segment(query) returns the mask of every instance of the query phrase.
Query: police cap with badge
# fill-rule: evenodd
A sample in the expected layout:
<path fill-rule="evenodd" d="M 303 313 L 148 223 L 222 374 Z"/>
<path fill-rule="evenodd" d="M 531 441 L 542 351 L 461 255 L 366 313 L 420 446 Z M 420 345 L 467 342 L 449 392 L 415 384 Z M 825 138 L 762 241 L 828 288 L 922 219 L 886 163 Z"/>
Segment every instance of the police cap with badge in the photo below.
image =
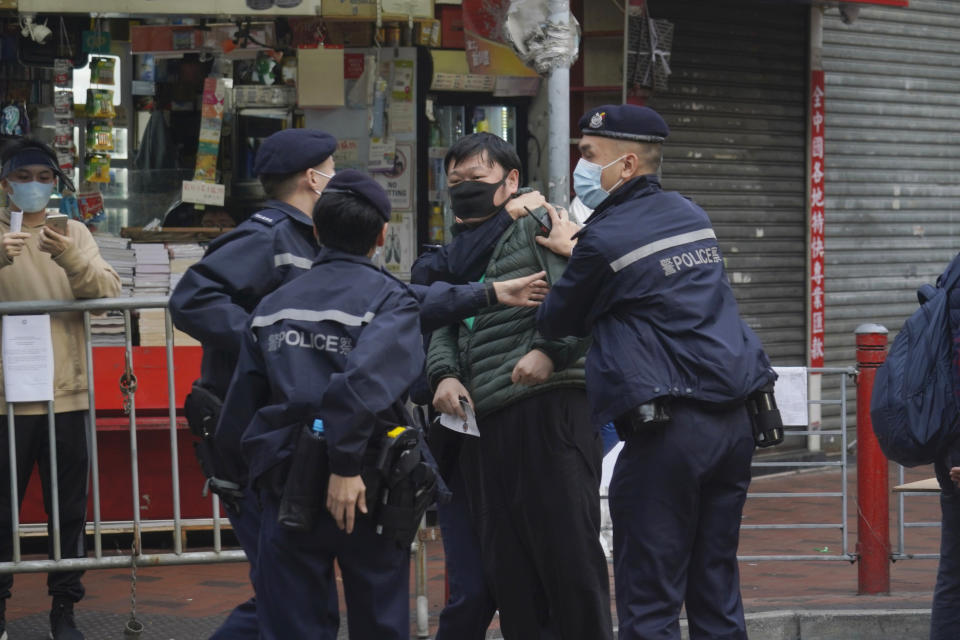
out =
<path fill-rule="evenodd" d="M 263 141 L 257 153 L 254 165 L 254 174 L 259 175 L 283 175 L 295 173 L 319 165 L 332 155 L 337 147 L 337 139 L 323 131 L 311 129 L 285 129 L 271 135 Z"/>
<path fill-rule="evenodd" d="M 584 114 L 579 121 L 578 125 L 583 135 L 591 135 L 642 143 L 662 143 L 669 136 L 669 127 L 662 117 L 652 108 L 635 105 L 625 104 L 623 105 L 604 105 L 591 110 Z"/>
<path fill-rule="evenodd" d="M 385 222 L 389 222 L 391 214 L 391 207 L 389 199 L 385 191 L 373 178 L 357 170 L 347 169 L 336 173 L 324 189 L 322 194 L 349 194 L 361 199 L 373 207 Z"/>

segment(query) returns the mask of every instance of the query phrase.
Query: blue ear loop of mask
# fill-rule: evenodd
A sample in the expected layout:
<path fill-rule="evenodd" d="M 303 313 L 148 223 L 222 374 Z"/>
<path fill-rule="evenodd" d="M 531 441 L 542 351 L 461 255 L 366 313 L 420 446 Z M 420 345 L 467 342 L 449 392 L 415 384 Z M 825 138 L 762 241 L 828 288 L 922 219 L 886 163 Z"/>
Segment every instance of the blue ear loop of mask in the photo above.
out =
<path fill-rule="evenodd" d="M 607 164 L 602 166 L 596 163 L 588 161 L 583 158 L 579 160 L 573 174 L 574 189 L 583 204 L 594 210 L 610 195 L 610 192 L 602 188 L 602 171 L 627 157 L 624 155 Z M 611 191 L 616 188 L 622 183 L 622 179 L 611 187 Z"/>

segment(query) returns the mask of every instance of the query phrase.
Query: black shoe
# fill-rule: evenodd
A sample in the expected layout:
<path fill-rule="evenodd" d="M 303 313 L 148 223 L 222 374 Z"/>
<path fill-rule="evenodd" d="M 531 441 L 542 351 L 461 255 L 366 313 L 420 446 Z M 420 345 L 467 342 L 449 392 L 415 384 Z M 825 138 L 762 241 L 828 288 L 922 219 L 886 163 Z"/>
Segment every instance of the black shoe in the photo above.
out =
<path fill-rule="evenodd" d="M 0 640 L 8 640 L 5 623 L 6 598 L 2 600 L 0 600 Z"/>
<path fill-rule="evenodd" d="M 74 618 L 73 605 L 72 601 L 55 598 L 53 604 L 50 615 L 50 629 L 49 640 L 85 640 L 85 636 L 77 629 Z M 0 640 L 4 640 L 1 635 Z"/>

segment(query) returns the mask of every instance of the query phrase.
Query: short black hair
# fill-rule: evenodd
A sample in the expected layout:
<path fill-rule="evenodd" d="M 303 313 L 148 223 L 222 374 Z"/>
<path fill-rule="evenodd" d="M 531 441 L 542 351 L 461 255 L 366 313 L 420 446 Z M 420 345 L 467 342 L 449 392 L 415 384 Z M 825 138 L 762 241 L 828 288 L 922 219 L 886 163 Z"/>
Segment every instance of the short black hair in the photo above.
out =
<path fill-rule="evenodd" d="M 444 169 L 449 170 L 451 163 L 455 166 L 466 159 L 478 154 L 484 154 L 488 165 L 498 164 L 504 169 L 504 176 L 514 169 L 521 173 L 521 161 L 514 147 L 498 136 L 487 132 L 479 132 L 462 137 L 451 146 L 444 157 Z"/>
<path fill-rule="evenodd" d="M 259 179 L 268 198 L 278 200 L 282 199 L 288 196 L 292 191 L 297 178 L 304 172 L 305 170 L 284 174 L 260 174 Z"/>
<path fill-rule="evenodd" d="M 385 223 L 377 209 L 364 199 L 349 193 L 324 193 L 314 206 L 313 219 L 320 245 L 355 255 L 367 255 L 376 244 L 379 235 Z"/>

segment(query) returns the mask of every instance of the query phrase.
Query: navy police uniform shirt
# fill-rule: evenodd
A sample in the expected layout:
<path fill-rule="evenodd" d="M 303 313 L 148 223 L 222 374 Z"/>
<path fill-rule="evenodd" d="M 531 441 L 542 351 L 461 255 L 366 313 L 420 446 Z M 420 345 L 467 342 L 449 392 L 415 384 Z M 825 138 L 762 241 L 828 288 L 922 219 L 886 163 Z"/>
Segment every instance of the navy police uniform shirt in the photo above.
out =
<path fill-rule="evenodd" d="M 586 361 L 587 388 L 595 424 L 605 424 L 629 410 L 658 397 L 670 396 L 712 403 L 737 402 L 776 377 L 759 340 L 741 318 L 724 268 L 722 255 L 707 214 L 693 202 L 674 192 L 662 192 L 657 175 L 646 175 L 626 183 L 603 202 L 578 235 L 578 240 L 562 278 L 554 284 L 538 313 L 538 328 L 546 338 L 593 335 L 594 341 Z"/>
<path fill-rule="evenodd" d="M 374 266 L 368 258 L 323 248 L 309 272 L 265 297 L 253 312 L 249 331 L 245 333 L 236 371 L 215 436 L 218 451 L 236 452 L 242 447 L 251 482 L 290 455 L 297 431 L 317 418 L 323 419 L 331 472 L 345 476 L 359 475 L 368 441 L 405 420 L 398 403 L 424 365 L 418 300 L 406 285 Z"/>
<path fill-rule="evenodd" d="M 202 382 L 221 398 L 225 396 L 236 362 L 242 335 L 247 326 L 250 313 L 266 294 L 307 271 L 316 257 L 318 246 L 313 234 L 313 224 L 308 215 L 289 204 L 278 201 L 268 201 L 267 207 L 211 243 L 203 259 L 185 273 L 170 298 L 170 312 L 176 326 L 201 342 L 204 348 L 201 372 Z"/>

